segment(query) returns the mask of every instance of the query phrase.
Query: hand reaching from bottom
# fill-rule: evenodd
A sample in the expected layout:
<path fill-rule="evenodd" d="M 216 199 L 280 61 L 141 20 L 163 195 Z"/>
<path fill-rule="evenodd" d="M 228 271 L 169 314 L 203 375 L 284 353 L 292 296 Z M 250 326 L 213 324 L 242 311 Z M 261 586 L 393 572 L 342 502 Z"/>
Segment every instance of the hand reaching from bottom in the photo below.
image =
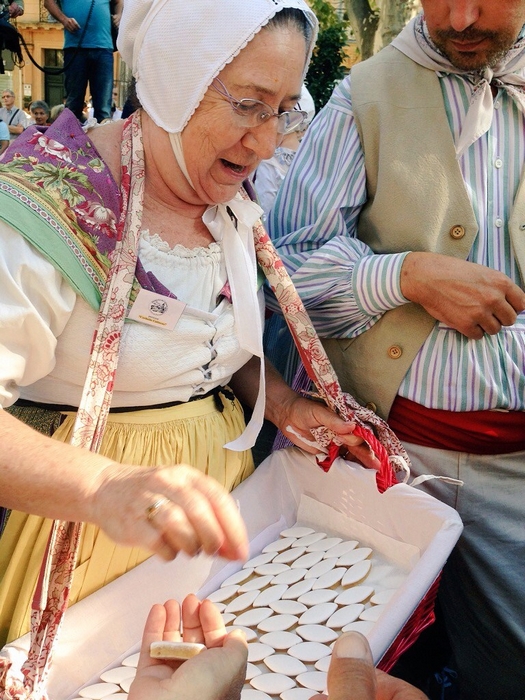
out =
<path fill-rule="evenodd" d="M 129 700 L 238 700 L 245 679 L 247 658 L 247 646 L 243 633 L 238 631 L 227 634 L 220 614 L 214 604 L 207 600 L 201 602 L 193 595 L 189 595 L 182 604 L 182 641 L 180 632 L 181 610 L 178 601 L 170 600 L 164 605 L 156 605 L 151 609 L 144 631 L 137 674 L 129 693 Z M 150 658 L 150 643 L 160 641 L 181 641 L 205 644 L 208 648 L 188 661 L 169 661 Z"/>
<path fill-rule="evenodd" d="M 330 667 L 328 673 L 328 695 L 316 695 L 310 700 L 368 700 L 427 700 L 426 696 L 419 690 L 407 683 L 374 668 L 373 661 L 369 645 L 365 637 L 357 632 L 350 632 L 341 636 L 334 645 Z"/>

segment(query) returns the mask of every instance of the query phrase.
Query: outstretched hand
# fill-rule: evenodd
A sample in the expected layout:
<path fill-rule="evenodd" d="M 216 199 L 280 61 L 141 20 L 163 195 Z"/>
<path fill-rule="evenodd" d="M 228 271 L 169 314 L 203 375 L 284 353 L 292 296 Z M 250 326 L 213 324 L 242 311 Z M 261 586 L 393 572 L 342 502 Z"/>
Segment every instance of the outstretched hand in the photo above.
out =
<path fill-rule="evenodd" d="M 129 700 L 238 700 L 245 679 L 247 659 L 247 645 L 242 631 L 235 631 L 227 635 L 222 618 L 214 604 L 207 600 L 201 602 L 193 595 L 189 595 L 182 604 L 182 611 L 177 601 L 171 600 L 164 605 L 155 605 L 151 610 L 145 626 L 136 678 L 132 684 L 129 693 Z M 182 623 L 182 641 L 205 644 L 207 649 L 188 661 L 168 661 L 150 658 L 150 643 L 157 641 L 181 641 L 181 619 Z"/>
<path fill-rule="evenodd" d="M 93 514 L 90 520 L 103 528 L 108 535 L 118 543 L 145 547 L 155 552 L 167 560 L 173 559 L 180 550 L 191 556 L 202 550 L 209 555 L 218 554 L 229 559 L 245 559 L 248 554 L 248 542 L 245 527 L 235 502 L 222 486 L 215 480 L 190 467 L 182 465 L 147 468 L 111 463 L 102 472 L 91 497 Z M 158 505 L 148 519 L 148 512 L 154 504 Z"/>
<path fill-rule="evenodd" d="M 405 682 L 389 675 L 374 668 L 371 652 L 366 637 L 356 632 L 349 632 L 339 637 L 334 646 L 328 674 L 328 695 L 323 694 L 314 696 L 310 700 L 358 700 L 427 700 L 426 696 L 419 690 Z"/>

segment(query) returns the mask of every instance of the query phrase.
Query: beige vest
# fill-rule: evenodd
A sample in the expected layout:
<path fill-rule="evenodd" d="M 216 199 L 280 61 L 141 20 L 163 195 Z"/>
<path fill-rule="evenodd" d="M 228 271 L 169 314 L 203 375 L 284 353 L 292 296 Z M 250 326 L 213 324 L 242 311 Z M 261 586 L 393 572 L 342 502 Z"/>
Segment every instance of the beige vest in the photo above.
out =
<path fill-rule="evenodd" d="M 365 157 L 368 200 L 360 216 L 357 235 L 377 253 L 389 253 L 407 251 L 429 251 L 466 259 L 479 230 L 457 160 L 438 79 L 434 71 L 423 68 L 392 47 L 386 47 L 378 55 L 352 68 L 352 105 Z M 369 330 L 353 339 L 327 339 L 323 342 L 344 389 L 386 419 L 401 382 L 436 321 L 418 304 L 409 303 L 388 312 Z M 510 236 L 523 280 L 525 275 L 525 186 L 522 178 L 509 224 Z"/>

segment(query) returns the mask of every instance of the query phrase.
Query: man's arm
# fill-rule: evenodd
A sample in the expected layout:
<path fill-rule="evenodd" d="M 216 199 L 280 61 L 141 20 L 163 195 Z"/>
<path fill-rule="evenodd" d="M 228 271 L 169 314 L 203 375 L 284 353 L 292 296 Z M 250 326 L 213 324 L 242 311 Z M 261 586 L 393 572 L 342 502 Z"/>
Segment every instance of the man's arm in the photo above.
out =
<path fill-rule="evenodd" d="M 56 0 L 44 0 L 44 6 L 51 15 L 53 17 L 63 25 L 65 30 L 72 32 L 74 32 L 81 28 L 80 26 L 75 18 L 67 16 L 63 13 Z"/>

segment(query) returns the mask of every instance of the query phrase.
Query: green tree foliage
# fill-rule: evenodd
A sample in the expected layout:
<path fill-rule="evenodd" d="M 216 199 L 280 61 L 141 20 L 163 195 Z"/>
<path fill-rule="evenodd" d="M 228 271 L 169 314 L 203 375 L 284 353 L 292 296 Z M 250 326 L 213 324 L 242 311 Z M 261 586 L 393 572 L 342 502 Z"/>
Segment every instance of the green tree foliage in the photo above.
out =
<path fill-rule="evenodd" d="M 310 65 L 306 82 L 308 88 L 313 98 L 317 111 L 323 107 L 330 97 L 334 87 L 344 76 L 345 70 L 342 64 L 345 56 L 344 49 L 348 42 L 348 20 L 340 19 L 333 7 L 327 0 L 311 0 L 310 4 L 319 21 L 319 34 Z"/>

